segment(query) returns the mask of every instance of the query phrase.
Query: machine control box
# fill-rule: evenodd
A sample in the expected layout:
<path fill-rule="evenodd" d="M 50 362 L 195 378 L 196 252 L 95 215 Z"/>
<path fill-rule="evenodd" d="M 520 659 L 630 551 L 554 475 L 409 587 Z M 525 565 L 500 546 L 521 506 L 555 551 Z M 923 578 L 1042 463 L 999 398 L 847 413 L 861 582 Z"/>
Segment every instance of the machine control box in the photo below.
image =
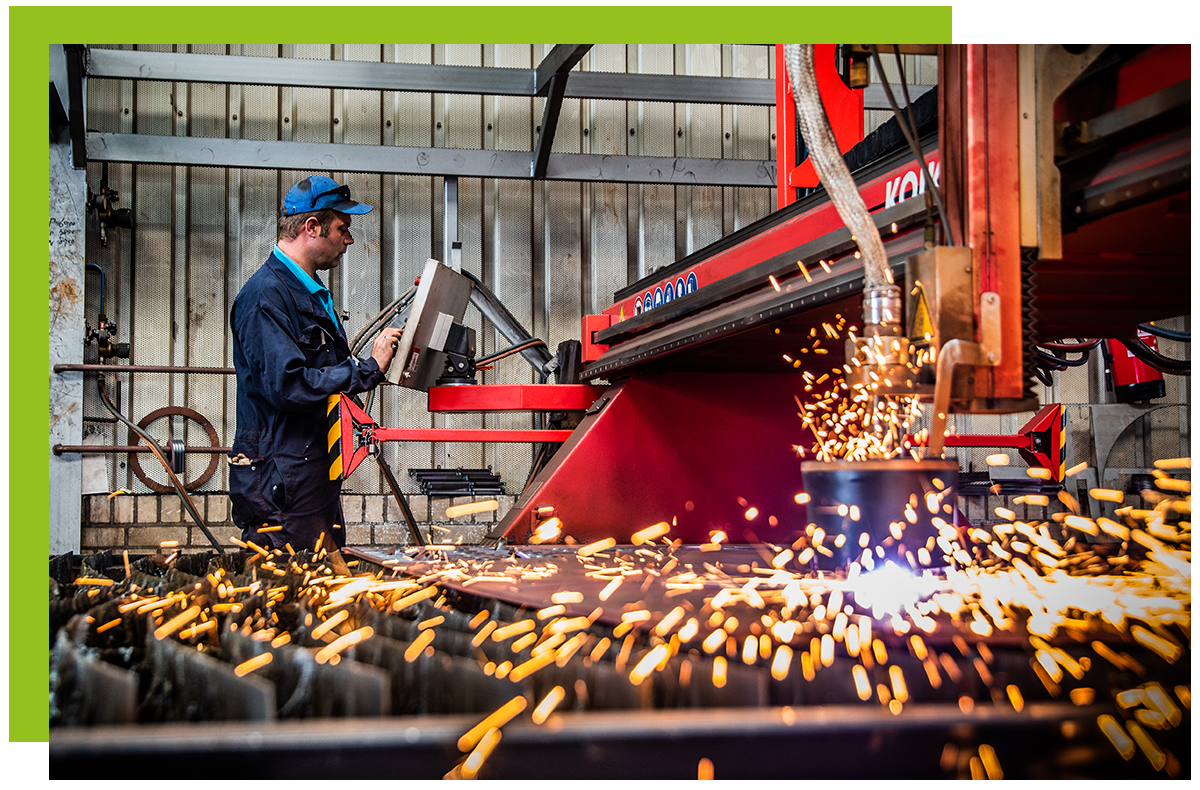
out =
<path fill-rule="evenodd" d="M 446 352 L 444 347 L 452 324 L 461 323 L 474 286 L 469 279 L 434 259 L 428 259 L 419 281 L 417 292 L 409 310 L 395 356 L 388 372 L 388 380 L 392 383 L 426 392 L 445 371 Z"/>

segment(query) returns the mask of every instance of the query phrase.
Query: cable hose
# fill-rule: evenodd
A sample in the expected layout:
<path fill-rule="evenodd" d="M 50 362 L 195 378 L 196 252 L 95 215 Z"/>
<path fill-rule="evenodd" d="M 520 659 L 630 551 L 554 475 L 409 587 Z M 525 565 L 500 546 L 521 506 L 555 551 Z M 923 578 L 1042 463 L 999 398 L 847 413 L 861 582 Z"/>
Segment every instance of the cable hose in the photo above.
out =
<path fill-rule="evenodd" d="M 372 334 L 371 330 L 375 328 L 390 318 L 401 304 L 401 300 L 397 299 L 391 303 L 368 321 L 350 341 L 350 345 L 352 353 L 356 353 L 361 348 L 364 340 Z"/>
<path fill-rule="evenodd" d="M 512 344 L 524 346 L 523 351 L 539 348 L 539 344 L 524 345 L 535 339 L 512 314 L 492 291 L 476 276 L 465 270 L 460 273 L 473 283 L 474 289 L 471 296 L 472 305 Z M 547 344 L 543 342 L 540 347 L 544 349 L 544 355 L 533 353 L 521 355 L 539 375 L 545 373 L 545 366 L 555 360 L 555 356 L 549 353 Z M 508 325 L 508 333 L 476 302 L 477 298 L 496 313 Z"/>
<path fill-rule="evenodd" d="M 350 344 L 351 355 L 357 358 L 363 346 L 375 335 L 397 314 L 410 304 L 415 295 L 416 286 L 412 286 L 399 297 L 371 318 L 367 323 L 354 337 Z M 369 413 L 374 401 L 375 390 L 373 388 L 368 395 L 364 410 Z"/>
<path fill-rule="evenodd" d="M 797 118 L 804 142 L 822 183 L 843 222 L 855 238 L 861 252 L 864 272 L 864 290 L 886 288 L 892 284 L 889 276 L 887 256 L 878 230 L 844 161 L 828 121 L 816 82 L 814 66 L 815 45 L 785 45 L 784 52 L 795 101 Z"/>
<path fill-rule="evenodd" d="M 1190 333 L 1166 329 L 1147 323 L 1138 324 L 1138 328 L 1149 333 L 1163 338 L 1185 342 L 1190 342 Z"/>
<path fill-rule="evenodd" d="M 954 239 L 948 221 L 940 190 L 934 182 L 925 160 L 915 126 L 910 130 L 897 103 L 886 78 L 882 76 L 882 84 L 886 96 L 896 118 L 898 126 L 913 152 L 924 175 L 927 188 L 927 195 L 931 193 L 938 209 L 948 246 L 954 246 Z M 871 45 L 870 49 L 878 71 L 883 76 L 884 72 L 876 45 Z M 915 118 L 911 102 L 908 102 L 907 85 L 902 81 L 910 118 Z M 901 58 L 897 52 L 898 66 Z M 903 69 L 900 65 L 901 74 L 903 79 Z"/>
<path fill-rule="evenodd" d="M 1079 367 L 1087 363 L 1090 357 L 1090 352 L 1084 352 L 1082 358 L 1075 360 L 1070 360 L 1056 355 L 1048 354 L 1038 348 L 1037 356 L 1041 359 L 1053 365 L 1059 365 L 1067 367 Z"/>
<path fill-rule="evenodd" d="M 1037 345 L 1044 348 L 1072 352 L 1080 352 L 1087 351 L 1097 346 L 1102 341 L 1099 339 L 1083 340 L 1077 343 L 1051 342 L 1046 342 L 1038 343 Z"/>
<path fill-rule="evenodd" d="M 476 360 L 477 365 L 481 365 L 502 359 L 529 348 L 536 346 L 546 347 L 546 343 L 539 339 L 534 339 L 508 348 Z"/>
<path fill-rule="evenodd" d="M 367 338 L 377 333 L 379 324 L 387 322 L 397 312 L 410 302 L 417 288 L 413 286 L 371 318 L 363 328 L 355 335 L 350 344 L 352 353 L 356 355 Z"/>
<path fill-rule="evenodd" d="M 1131 338 L 1120 338 L 1119 341 L 1127 348 L 1129 352 L 1142 361 L 1160 372 L 1176 375 L 1190 376 L 1190 360 L 1178 360 L 1166 357 L 1151 348 L 1137 336 Z"/>
<path fill-rule="evenodd" d="M 220 553 L 224 554 L 225 550 L 216 539 L 200 517 L 191 499 L 182 483 L 172 470 L 170 464 L 162 454 L 153 440 L 143 430 L 120 414 L 108 397 L 103 377 L 98 375 L 97 381 L 100 394 L 104 405 L 112 415 L 143 440 L 164 468 L 172 485 L 181 497 L 184 508 L 196 523 L 210 542 Z"/>

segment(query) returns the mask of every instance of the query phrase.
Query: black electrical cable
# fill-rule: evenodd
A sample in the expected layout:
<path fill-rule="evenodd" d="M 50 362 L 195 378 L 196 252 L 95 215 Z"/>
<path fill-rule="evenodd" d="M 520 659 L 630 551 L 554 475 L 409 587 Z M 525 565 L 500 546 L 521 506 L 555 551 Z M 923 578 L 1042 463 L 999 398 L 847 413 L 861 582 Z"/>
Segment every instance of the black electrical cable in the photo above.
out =
<path fill-rule="evenodd" d="M 1044 385 L 1051 386 L 1053 381 L 1052 374 L 1087 364 L 1090 358 L 1090 352 L 1101 343 L 1100 339 L 1089 339 L 1077 343 L 1047 342 L 1037 344 L 1035 348 L 1036 355 L 1034 373 Z M 1080 359 L 1071 359 L 1065 355 L 1069 353 L 1081 353 Z"/>
<path fill-rule="evenodd" d="M 937 207 L 948 246 L 955 246 L 954 238 L 940 192 L 929 171 L 919 140 L 915 136 L 915 127 L 910 130 L 892 92 L 891 87 L 885 75 L 876 45 L 870 45 L 871 54 L 881 78 L 885 94 L 896 118 L 897 124 L 915 156 L 925 178 L 928 192 L 932 193 Z M 905 86 L 905 94 L 907 97 L 907 90 Z"/>
<path fill-rule="evenodd" d="M 1056 355 L 1048 354 L 1040 349 L 1036 349 L 1039 359 L 1055 365 L 1060 365 L 1064 367 L 1079 367 L 1084 365 L 1088 362 L 1090 355 L 1085 353 L 1080 359 L 1072 360 L 1062 357 Z"/>
<path fill-rule="evenodd" d="M 1190 376 L 1190 360 L 1177 360 L 1163 356 L 1143 342 L 1139 337 L 1118 339 L 1122 344 L 1137 358 L 1160 372 L 1176 375 Z"/>
<path fill-rule="evenodd" d="M 392 317 L 411 301 L 417 288 L 413 286 L 370 319 L 364 327 L 355 335 L 350 344 L 352 353 L 356 355 L 360 351 L 366 340 L 378 332 L 382 325 L 391 320 Z"/>
<path fill-rule="evenodd" d="M 363 346 L 387 324 L 397 314 L 410 304 L 416 293 L 416 286 L 412 286 L 399 297 L 371 318 L 363 328 L 354 337 L 350 344 L 352 356 L 357 357 Z M 368 395 L 364 411 L 369 413 L 374 399 L 375 392 L 373 388 Z"/>
<path fill-rule="evenodd" d="M 893 52 L 899 74 L 902 93 L 905 102 L 910 130 L 919 143 L 919 138 L 916 138 L 916 131 L 918 126 L 914 109 L 907 86 L 906 77 L 902 57 L 899 51 L 899 45 L 893 45 L 894 49 Z"/>
<path fill-rule="evenodd" d="M 1099 339 L 1083 340 L 1078 343 L 1047 342 L 1036 343 L 1040 347 L 1061 351 L 1077 352 L 1088 351 L 1097 346 L 1102 341 Z"/>
<path fill-rule="evenodd" d="M 1040 352 L 1036 352 L 1037 356 L 1036 363 L 1043 369 L 1049 372 L 1059 372 L 1067 370 L 1067 366 L 1060 364 L 1060 360 L 1056 358 L 1050 357 Z"/>
<path fill-rule="evenodd" d="M 900 83 L 908 117 L 909 128 L 913 132 L 914 138 L 918 139 L 918 147 L 920 150 L 919 138 L 916 134 L 918 126 L 913 103 L 908 90 L 902 56 L 899 51 L 899 45 L 893 45 L 893 51 L 900 79 Z M 924 194 L 926 210 L 927 243 L 934 243 L 933 230 L 934 223 L 933 210 L 935 203 L 933 197 L 936 191 L 931 184 Z"/>
<path fill-rule="evenodd" d="M 1168 339 L 1186 342 L 1190 342 L 1190 333 L 1166 329 L 1149 323 L 1138 324 L 1138 328 L 1151 334 Z"/>
<path fill-rule="evenodd" d="M 1110 392 L 1114 391 L 1114 383 L 1112 378 L 1113 358 L 1111 352 L 1110 344 L 1106 343 L 1102 343 L 1099 347 L 1101 355 L 1101 362 L 1106 390 Z"/>
<path fill-rule="evenodd" d="M 108 397 L 103 377 L 98 375 L 97 382 L 102 401 L 106 408 L 131 431 L 138 435 L 146 444 L 162 465 L 168 476 L 169 480 L 181 497 L 184 508 L 200 528 L 206 537 L 220 553 L 226 552 L 199 516 L 191 499 L 182 483 L 171 469 L 171 465 L 162 454 L 153 439 L 140 428 L 120 414 Z"/>
<path fill-rule="evenodd" d="M 363 342 L 367 337 L 373 334 L 371 330 L 373 330 L 385 321 L 389 319 L 399 305 L 401 300 L 397 299 L 391 303 L 369 320 L 351 340 L 350 345 L 352 352 L 356 352 L 360 349 Z"/>

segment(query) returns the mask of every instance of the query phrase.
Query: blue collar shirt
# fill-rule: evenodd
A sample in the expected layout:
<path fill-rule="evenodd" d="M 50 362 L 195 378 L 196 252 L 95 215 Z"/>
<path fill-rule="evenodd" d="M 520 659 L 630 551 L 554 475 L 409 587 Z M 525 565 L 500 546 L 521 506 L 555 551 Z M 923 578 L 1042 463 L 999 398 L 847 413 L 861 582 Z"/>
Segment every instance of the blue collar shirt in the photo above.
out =
<path fill-rule="evenodd" d="M 276 244 L 273 251 L 285 264 L 291 272 L 310 293 L 316 297 L 332 320 L 335 325 L 341 332 L 342 328 L 334 308 L 331 293 L 321 281 L 318 276 L 310 276 Z"/>

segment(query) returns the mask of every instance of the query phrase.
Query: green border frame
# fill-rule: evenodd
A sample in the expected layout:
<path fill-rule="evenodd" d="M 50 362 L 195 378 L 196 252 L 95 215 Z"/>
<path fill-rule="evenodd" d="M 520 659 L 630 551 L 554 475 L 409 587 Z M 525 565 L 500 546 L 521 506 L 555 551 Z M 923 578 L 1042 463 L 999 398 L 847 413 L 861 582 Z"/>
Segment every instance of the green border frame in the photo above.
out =
<path fill-rule="evenodd" d="M 44 582 L 37 556 L 39 548 L 49 556 L 48 535 L 41 531 L 48 513 L 49 475 L 35 446 L 32 463 L 17 463 L 37 442 L 19 428 L 31 414 L 48 416 L 49 384 L 36 373 L 48 359 L 48 347 L 32 327 L 49 325 L 43 309 L 48 272 L 40 240 L 21 232 L 28 209 L 12 197 L 22 194 L 24 185 L 48 182 L 48 136 L 36 119 L 48 117 L 48 98 L 37 75 L 47 72 L 49 44 L 89 40 L 144 42 L 185 38 L 194 42 L 227 41 L 249 31 L 282 30 L 297 18 L 291 7 L 60 7 L 13 6 L 9 8 L 10 217 L 9 326 L 9 411 L 12 430 L 9 440 L 9 741 L 40 742 L 48 741 L 48 664 L 36 645 L 48 645 L 48 623 L 39 606 L 26 603 Z M 457 13 L 454 7 L 391 7 L 345 6 L 313 9 L 328 12 L 337 25 L 317 31 L 355 35 L 365 31 L 395 31 L 401 35 L 449 37 L 458 42 L 502 42 L 558 41 L 576 30 L 589 39 L 609 42 L 636 39 L 665 43 L 769 40 L 775 31 L 796 30 L 811 44 L 875 40 L 896 43 L 950 43 L 952 6 L 722 6 L 472 7 L 468 13 Z M 43 228 L 48 226 L 48 205 L 34 201 Z"/>

